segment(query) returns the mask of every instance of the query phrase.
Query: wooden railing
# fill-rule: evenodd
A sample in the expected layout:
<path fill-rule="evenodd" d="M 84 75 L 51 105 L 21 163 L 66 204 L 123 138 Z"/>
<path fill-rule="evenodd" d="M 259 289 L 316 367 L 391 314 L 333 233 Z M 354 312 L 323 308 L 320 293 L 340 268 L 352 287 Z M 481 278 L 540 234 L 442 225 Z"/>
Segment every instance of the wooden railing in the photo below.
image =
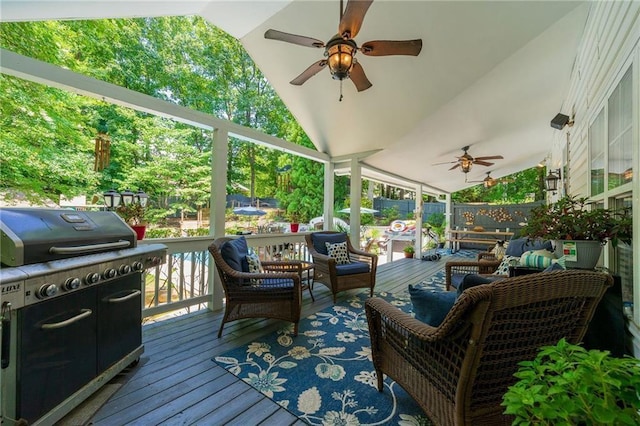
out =
<path fill-rule="evenodd" d="M 208 247 L 213 240 L 213 236 L 197 237 L 154 239 L 139 240 L 139 245 L 161 243 L 168 247 L 167 257 L 163 263 L 146 271 L 144 275 L 145 289 L 143 301 L 143 317 L 147 318 L 179 310 L 188 311 L 205 307 L 215 309 L 222 306 L 223 291 L 213 291 L 220 286 L 214 286 L 214 274 L 213 261 L 208 251 Z M 245 235 L 248 245 L 256 251 L 262 260 L 285 259 L 311 260 L 305 242 L 305 233 L 287 233 L 283 234 L 267 234 Z"/>

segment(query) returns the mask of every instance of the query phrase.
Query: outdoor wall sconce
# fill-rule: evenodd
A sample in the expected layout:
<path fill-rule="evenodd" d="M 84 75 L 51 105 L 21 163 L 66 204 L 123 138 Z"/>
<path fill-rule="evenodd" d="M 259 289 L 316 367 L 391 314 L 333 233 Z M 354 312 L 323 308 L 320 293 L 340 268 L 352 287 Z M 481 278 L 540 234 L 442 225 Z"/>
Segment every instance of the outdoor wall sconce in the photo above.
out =
<path fill-rule="evenodd" d="M 566 126 L 568 125 L 569 127 L 573 126 L 574 122 L 574 120 L 568 116 L 560 113 L 558 113 L 551 121 L 550 123 L 551 127 L 556 129 L 561 130 Z"/>
<path fill-rule="evenodd" d="M 103 193 L 104 202 L 105 206 L 110 210 L 119 206 L 122 201 L 125 206 L 134 203 L 139 203 L 142 207 L 146 207 L 148 200 L 148 196 L 143 190 L 139 190 L 135 193 L 127 189 L 121 193 L 118 192 L 113 189 L 111 189 Z"/>
<path fill-rule="evenodd" d="M 551 192 L 555 194 L 558 189 L 558 183 L 561 178 L 561 169 L 559 168 L 554 171 L 550 170 L 548 174 L 545 178 L 545 183 L 546 191 Z"/>

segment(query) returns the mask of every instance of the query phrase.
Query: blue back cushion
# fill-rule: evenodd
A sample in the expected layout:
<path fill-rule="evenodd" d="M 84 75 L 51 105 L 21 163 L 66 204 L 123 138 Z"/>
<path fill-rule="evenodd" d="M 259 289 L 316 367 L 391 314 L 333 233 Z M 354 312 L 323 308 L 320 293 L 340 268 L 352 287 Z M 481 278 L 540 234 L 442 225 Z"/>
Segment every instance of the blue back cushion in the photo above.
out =
<path fill-rule="evenodd" d="M 413 307 L 413 311 L 416 319 L 432 326 L 436 327 L 440 325 L 451 308 L 454 304 L 457 296 L 456 292 L 436 290 L 419 286 L 408 285 L 408 289 Z"/>
<path fill-rule="evenodd" d="M 533 240 L 525 237 L 526 238 L 519 238 L 510 240 L 505 254 L 509 256 L 521 257 L 525 252 L 532 250 L 538 250 L 545 249 L 553 252 L 552 246 L 552 242 L 549 240 L 545 240 L 537 239 Z"/>
<path fill-rule="evenodd" d="M 234 270 L 242 272 L 249 272 L 249 267 L 246 258 L 248 252 L 248 248 L 246 240 L 243 236 L 226 242 L 223 244 L 220 250 L 222 256 L 226 263 Z"/>
<path fill-rule="evenodd" d="M 460 295 L 463 291 L 467 289 L 478 285 L 485 284 L 500 280 L 506 277 L 498 275 L 486 276 L 474 274 L 466 274 L 462 280 L 457 288 L 457 294 Z"/>
<path fill-rule="evenodd" d="M 326 255 L 328 254 L 326 244 L 324 243 L 328 242 L 332 244 L 344 242 L 348 239 L 346 233 L 334 233 L 330 234 L 320 233 L 312 233 L 311 237 L 313 245 L 316 251 L 321 254 Z"/>

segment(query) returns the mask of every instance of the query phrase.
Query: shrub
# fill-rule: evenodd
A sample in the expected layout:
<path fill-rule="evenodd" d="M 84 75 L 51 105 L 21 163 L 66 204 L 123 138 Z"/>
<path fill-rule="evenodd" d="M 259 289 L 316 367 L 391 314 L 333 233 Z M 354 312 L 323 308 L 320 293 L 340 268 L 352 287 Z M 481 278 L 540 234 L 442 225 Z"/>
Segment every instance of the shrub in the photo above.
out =
<path fill-rule="evenodd" d="M 515 415 L 514 425 L 556 425 L 560 424 L 579 425 L 613 424 L 618 425 L 640 425 L 640 360 L 631 357 L 617 358 L 611 356 L 608 351 L 587 350 L 579 346 L 570 344 L 563 339 L 557 345 L 543 347 L 534 360 L 521 362 L 519 370 L 514 375 L 520 380 L 509 389 L 504 396 L 502 405 L 506 407 L 505 414 Z"/>

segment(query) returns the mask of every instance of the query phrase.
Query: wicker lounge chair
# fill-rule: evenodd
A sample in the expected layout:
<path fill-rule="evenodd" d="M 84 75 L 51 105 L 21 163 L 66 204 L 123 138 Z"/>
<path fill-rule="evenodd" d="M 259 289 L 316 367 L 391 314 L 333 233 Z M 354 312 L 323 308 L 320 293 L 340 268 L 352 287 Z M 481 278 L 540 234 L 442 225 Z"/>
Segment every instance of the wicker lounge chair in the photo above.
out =
<path fill-rule="evenodd" d="M 256 273 L 244 272 L 233 259 L 223 255 L 230 247 L 224 248 L 224 245 L 236 240 L 227 237 L 216 239 L 208 248 L 215 262 L 217 270 L 221 280 L 226 299 L 224 316 L 217 337 L 221 336 L 224 324 L 242 318 L 271 318 L 294 322 L 294 334 L 297 335 L 301 311 L 302 296 L 301 289 L 301 262 L 261 262 L 265 273 Z"/>
<path fill-rule="evenodd" d="M 383 391 L 383 373 L 395 380 L 414 398 L 435 425 L 488 425 L 511 424 L 511 418 L 503 415 L 502 396 L 516 380 L 513 376 L 518 367 L 517 362 L 534 358 L 541 346 L 555 344 L 564 336 L 571 343 L 581 342 L 596 307 L 612 280 L 608 274 L 574 270 L 526 275 L 474 287 L 464 291 L 439 327 L 432 327 L 415 319 L 380 298 L 368 299 L 365 306 L 370 330 L 373 363 L 378 377 L 378 390 Z"/>
<path fill-rule="evenodd" d="M 445 267 L 445 290 L 457 289 L 463 277 L 467 274 L 490 275 L 496 271 L 501 262 L 497 260 L 494 254 L 487 251 L 483 252 L 479 252 L 475 261 L 463 260 L 454 260 L 446 262 Z"/>
<path fill-rule="evenodd" d="M 332 291 L 334 304 L 338 292 L 358 288 L 369 288 L 372 296 L 375 284 L 377 264 L 377 255 L 356 249 L 352 246 L 347 233 L 328 231 L 310 233 L 306 235 L 307 246 L 315 267 L 315 282 L 319 282 L 327 286 Z M 346 241 L 351 264 L 338 265 L 335 258 L 329 257 L 325 243 L 339 243 Z"/>

